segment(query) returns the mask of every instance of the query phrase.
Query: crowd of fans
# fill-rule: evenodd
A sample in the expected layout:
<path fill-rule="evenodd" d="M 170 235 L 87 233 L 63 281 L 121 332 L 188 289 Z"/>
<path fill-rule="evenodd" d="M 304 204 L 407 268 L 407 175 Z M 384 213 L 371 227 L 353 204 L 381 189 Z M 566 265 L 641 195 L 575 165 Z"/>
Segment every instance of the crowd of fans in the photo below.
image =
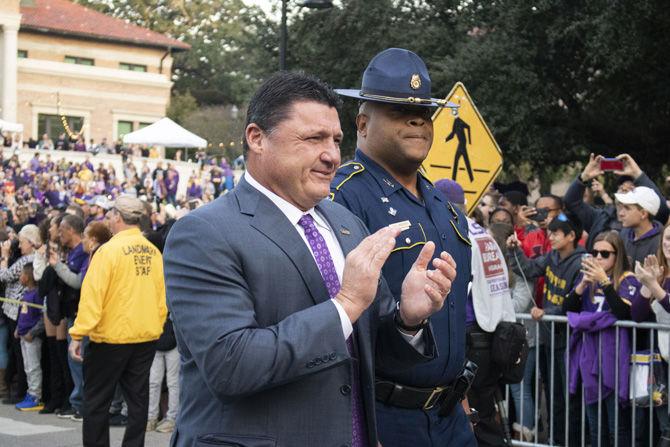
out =
<path fill-rule="evenodd" d="M 95 206 L 96 199 L 105 196 L 109 201 L 121 194 L 127 194 L 154 204 L 158 212 L 165 203 L 173 206 L 167 210 L 173 212 L 176 206 L 193 208 L 194 204 L 188 202 L 207 203 L 234 186 L 234 172 L 225 158 L 199 156 L 197 168 L 192 171 L 188 179 L 180 179 L 180 175 L 173 162 L 158 161 L 152 170 L 146 158 L 137 163 L 132 156 L 123 157 L 122 172 L 117 172 L 112 164 L 97 163 L 94 156 L 86 157 L 83 162 L 74 162 L 37 152 L 30 161 L 21 163 L 17 154 L 8 159 L 0 158 L 3 168 L 0 172 L 0 192 L 8 198 L 2 202 L 7 207 L 16 203 L 21 222 L 26 214 L 32 214 L 36 208 L 49 208 L 62 209 L 72 203 L 82 206 Z M 185 193 L 179 194 L 179 183 L 185 181 Z"/>
<path fill-rule="evenodd" d="M 0 297 L 2 308 L 0 316 L 0 397 L 3 403 L 15 405 L 19 411 L 37 411 L 81 422 L 84 403 L 82 363 L 68 355 L 69 329 L 75 324 L 84 277 L 90 273 L 89 264 L 94 253 L 113 236 L 108 222 L 118 197 L 129 196 L 141 198 L 146 206 L 139 224 L 143 234 L 161 251 L 168 231 L 175 219 L 233 187 L 232 173 L 225 160 L 208 159 L 190 177 L 186 195 L 177 195 L 179 175 L 171 162 L 159 162 L 151 170 L 144 160 L 138 167 L 129 156 L 123 164 L 123 181 L 111 165 L 94 167 L 91 157 L 80 163 L 54 159 L 48 154 L 36 153 L 28 162 L 20 163 L 17 155 L 1 160 L 0 191 L 2 207 L 0 215 Z M 171 321 L 167 319 L 150 372 L 150 390 L 147 431 L 172 432 L 177 412 L 179 388 L 179 359 Z M 125 425 L 129 418 L 123 394 L 118 387 L 110 412 L 110 424 Z M 160 404 L 163 396 L 170 396 L 164 409 Z M 199 179 L 205 179 L 205 190 L 199 189 Z M 87 341 L 85 337 L 82 343 L 85 352 Z"/>
<path fill-rule="evenodd" d="M 667 323 L 670 316 L 670 234 L 668 202 L 661 189 L 640 168 L 633 158 L 625 154 L 616 157 L 623 163 L 617 170 L 606 171 L 601 168 L 602 157 L 592 154 L 583 171 L 570 185 L 564 196 L 541 194 L 532 205 L 528 201 L 528 189 L 522 184 L 499 185 L 485 195 L 473 213 L 473 219 L 493 237 L 506 256 L 509 288 L 516 313 L 529 313 L 539 324 L 527 320 L 529 352 L 522 384 L 511 385 L 511 397 L 516 411 L 512 413 L 514 438 L 528 441 L 535 440 L 536 429 L 558 445 L 580 445 L 582 402 L 586 404 L 587 441 L 594 445 L 621 445 L 656 445 L 660 435 L 669 431 L 666 384 L 650 384 L 656 380 L 667 382 L 667 352 L 659 351 L 659 332 L 648 330 L 615 329 L 614 324 L 620 320 Z M 636 396 L 653 386 L 654 439 L 649 439 L 649 408 L 635 412 L 635 440 L 631 428 L 631 383 L 639 379 L 636 363 L 652 364 L 658 375 L 639 382 Z M 568 325 L 542 321 L 547 316 L 568 316 Z M 536 400 L 546 402 L 546 409 L 537 414 L 540 426 L 536 427 Z M 541 389 L 535 390 L 535 368 L 539 370 Z M 616 191 L 609 192 L 602 186 L 607 183 L 616 184 Z M 630 361 L 633 353 L 644 354 L 643 360 Z M 618 413 L 618 428 L 615 432 L 615 413 Z M 568 430 L 564 423 L 569 409 Z M 649 406 L 648 398 L 641 403 Z M 598 443 L 598 426 L 601 438 Z"/>

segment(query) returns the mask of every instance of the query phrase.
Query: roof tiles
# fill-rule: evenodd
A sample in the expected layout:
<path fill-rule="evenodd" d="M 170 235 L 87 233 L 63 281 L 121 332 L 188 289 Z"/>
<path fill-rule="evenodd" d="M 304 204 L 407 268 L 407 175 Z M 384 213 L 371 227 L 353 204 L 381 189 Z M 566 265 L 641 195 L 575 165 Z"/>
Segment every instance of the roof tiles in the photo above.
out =
<path fill-rule="evenodd" d="M 67 0 L 33 0 L 29 2 L 22 2 L 20 10 L 22 15 L 21 22 L 21 29 L 81 37 L 128 43 L 143 46 L 170 48 L 177 50 L 190 50 L 190 45 L 167 36 L 104 14 Z"/>

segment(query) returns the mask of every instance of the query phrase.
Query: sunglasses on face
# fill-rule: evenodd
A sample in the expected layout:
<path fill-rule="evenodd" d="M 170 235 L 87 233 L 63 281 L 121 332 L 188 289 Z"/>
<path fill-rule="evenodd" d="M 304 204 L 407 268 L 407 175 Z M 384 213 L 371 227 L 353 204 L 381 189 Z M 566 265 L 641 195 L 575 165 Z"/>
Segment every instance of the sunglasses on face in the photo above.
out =
<path fill-rule="evenodd" d="M 600 250 L 593 250 L 590 252 L 594 258 L 600 256 L 604 259 L 608 259 L 609 258 L 611 254 L 616 254 L 616 251 Z"/>

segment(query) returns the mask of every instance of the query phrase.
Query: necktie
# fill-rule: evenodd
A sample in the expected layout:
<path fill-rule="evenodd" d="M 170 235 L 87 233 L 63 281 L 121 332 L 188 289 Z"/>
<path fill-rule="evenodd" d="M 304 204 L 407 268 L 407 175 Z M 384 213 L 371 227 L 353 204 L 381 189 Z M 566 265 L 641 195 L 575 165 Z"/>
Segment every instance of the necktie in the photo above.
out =
<path fill-rule="evenodd" d="M 298 223 L 304 230 L 308 243 L 315 258 L 317 265 L 325 284 L 331 298 L 335 297 L 339 291 L 340 284 L 332 258 L 326 243 L 323 237 L 316 228 L 313 217 L 308 214 L 302 216 Z M 358 367 L 356 366 L 358 362 L 353 362 L 352 371 L 351 400 L 352 398 L 352 447 L 363 447 L 367 446 L 367 433 L 365 423 L 365 419 L 360 391 L 360 380 Z M 353 358 L 355 352 L 352 338 L 353 334 L 346 341 L 349 353 Z"/>

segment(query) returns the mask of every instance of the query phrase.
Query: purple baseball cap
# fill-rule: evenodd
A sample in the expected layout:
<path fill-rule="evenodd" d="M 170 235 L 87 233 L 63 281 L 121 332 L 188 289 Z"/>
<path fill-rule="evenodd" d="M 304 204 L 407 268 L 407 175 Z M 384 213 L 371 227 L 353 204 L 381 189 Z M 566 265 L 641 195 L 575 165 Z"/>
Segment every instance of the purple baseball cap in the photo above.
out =
<path fill-rule="evenodd" d="M 464 194 L 463 188 L 457 182 L 447 178 L 436 181 L 434 185 L 436 189 L 442 192 L 450 202 L 455 204 L 466 205 L 466 200 Z"/>

